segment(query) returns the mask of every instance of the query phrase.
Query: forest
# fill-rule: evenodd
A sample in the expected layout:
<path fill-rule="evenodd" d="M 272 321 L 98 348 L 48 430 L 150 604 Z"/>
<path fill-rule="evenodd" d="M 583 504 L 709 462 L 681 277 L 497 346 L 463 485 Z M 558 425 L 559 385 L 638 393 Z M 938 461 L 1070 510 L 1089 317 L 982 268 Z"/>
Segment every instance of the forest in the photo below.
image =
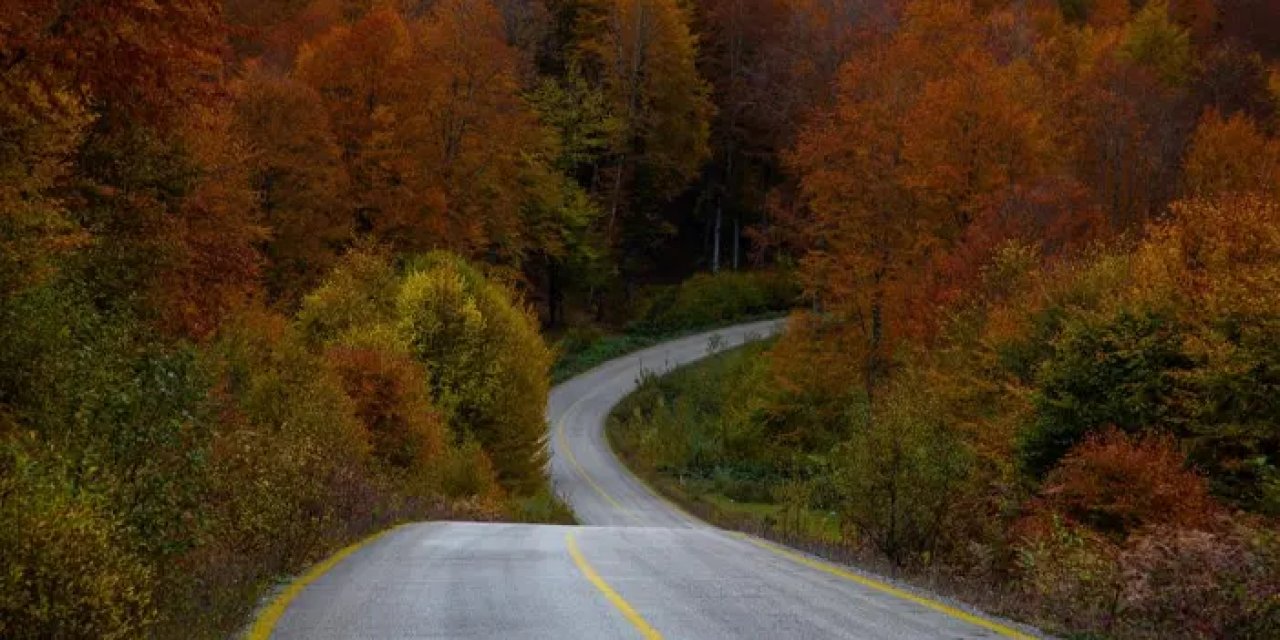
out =
<path fill-rule="evenodd" d="M 692 408 L 654 381 L 616 425 L 640 465 L 679 477 L 716 479 L 718 490 L 835 514 L 834 537 L 902 569 L 1010 591 L 1030 621 L 1088 637 L 1276 638 L 1280 627 L 1280 11 L 1272 0 L 6 0 L 0 4 L 0 550 L 0 637 L 227 637 L 277 578 L 293 574 L 354 538 L 405 519 L 572 521 L 546 478 L 546 400 L 551 381 L 665 334 L 793 309 L 785 336 L 703 381 L 715 397 Z"/>
<path fill-rule="evenodd" d="M 1099 2 L 908 2 L 857 31 L 825 94 L 777 156 L 785 176 L 766 199 L 769 226 L 759 225 L 758 250 L 792 256 L 808 304 L 775 344 L 648 383 L 615 414 L 610 436 L 633 463 L 684 503 L 715 520 L 845 553 L 1071 637 L 1170 638 L 1271 638 L 1280 632 L 1280 407 L 1277 403 L 1280 281 L 1280 73 L 1272 34 L 1280 8 L 1271 3 Z"/>

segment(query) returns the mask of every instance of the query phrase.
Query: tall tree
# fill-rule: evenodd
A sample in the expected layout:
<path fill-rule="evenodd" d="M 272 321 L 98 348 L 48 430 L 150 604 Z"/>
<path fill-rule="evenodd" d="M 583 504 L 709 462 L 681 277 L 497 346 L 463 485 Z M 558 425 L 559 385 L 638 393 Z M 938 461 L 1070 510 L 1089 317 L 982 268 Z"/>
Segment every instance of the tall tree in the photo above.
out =
<path fill-rule="evenodd" d="M 990 23 L 972 13 L 967 2 L 948 0 L 919 0 L 907 6 L 902 27 L 892 40 L 850 60 L 840 72 L 837 103 L 804 131 L 788 158 L 789 167 L 800 176 L 800 187 L 809 216 L 812 249 L 804 261 L 804 276 L 810 293 L 847 328 L 860 337 L 865 389 L 871 396 L 888 374 L 890 344 L 907 330 L 906 303 L 921 293 L 917 284 L 927 265 L 938 255 L 947 253 L 985 212 L 1005 204 L 1016 189 L 1041 178 L 1053 164 L 1052 139 L 1038 106 L 1042 93 L 1024 60 L 1001 65 L 985 45 Z"/>
<path fill-rule="evenodd" d="M 621 123 L 614 146 L 614 159 L 600 189 L 607 194 L 607 235 L 616 240 L 620 233 L 628 239 L 622 244 L 624 271 L 642 256 L 638 250 L 664 234 L 665 227 L 656 209 L 683 191 L 697 174 L 708 155 L 709 120 L 713 111 L 705 81 L 699 75 L 695 65 L 696 41 L 690 31 L 688 15 L 677 0 L 587 0 L 578 11 L 578 50 L 586 71 L 601 85 Z"/>
<path fill-rule="evenodd" d="M 325 107 L 351 183 L 350 199 L 356 232 L 365 233 L 397 225 L 400 217 L 410 215 L 415 208 L 408 185 L 411 175 L 406 151 L 392 130 L 394 108 L 405 101 L 412 48 L 408 25 L 397 12 L 388 7 L 372 12 L 354 24 L 335 27 L 315 42 L 303 45 L 297 64 L 297 76 L 317 91 Z"/>
<path fill-rule="evenodd" d="M 239 90 L 235 109 L 236 129 L 250 151 L 247 162 L 264 223 L 271 235 L 265 249 L 268 260 L 267 283 L 273 297 L 291 304 L 316 285 L 351 235 L 351 219 L 344 198 L 348 185 L 338 146 L 333 139 L 329 118 L 317 93 L 302 83 L 260 72 L 252 74 Z"/>
<path fill-rule="evenodd" d="M 0 89 L 4 100 L 41 119 L 87 118 L 81 142 L 64 159 L 75 178 L 54 185 L 73 221 L 93 239 L 76 261 L 82 277 L 104 306 L 126 307 L 178 335 L 207 336 L 223 315 L 256 294 L 259 261 L 253 246 L 262 233 L 253 223 L 253 205 L 237 161 L 238 149 L 228 130 L 224 59 L 226 34 L 219 1 L 186 0 L 161 6 L 142 0 L 52 3 L 23 1 L 5 4 L 0 25 Z"/>

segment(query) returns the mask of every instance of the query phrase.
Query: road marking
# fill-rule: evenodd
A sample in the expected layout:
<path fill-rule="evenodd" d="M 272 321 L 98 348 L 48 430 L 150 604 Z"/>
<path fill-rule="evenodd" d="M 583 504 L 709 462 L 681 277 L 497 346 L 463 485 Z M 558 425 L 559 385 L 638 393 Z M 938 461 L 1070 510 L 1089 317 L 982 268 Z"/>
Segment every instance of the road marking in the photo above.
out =
<path fill-rule="evenodd" d="M 624 599 L 603 580 L 587 561 L 579 549 L 573 532 L 568 532 L 566 536 L 566 544 L 569 552 L 575 563 L 584 575 L 609 601 L 614 607 L 618 609 L 646 640 L 662 640 L 663 636 L 645 621 L 643 617 Z"/>
<path fill-rule="evenodd" d="M 276 625 L 294 599 L 310 584 L 322 576 L 353 553 L 403 525 L 399 525 L 369 536 L 338 551 L 328 558 L 312 567 L 304 574 L 295 580 L 262 611 L 245 637 L 248 640 L 268 640 L 273 632 Z"/>
<path fill-rule="evenodd" d="M 863 586 L 919 605 L 962 621 L 984 628 L 1001 636 L 1022 640 L 1037 640 L 1036 636 L 1030 635 L 1005 625 L 1000 624 L 933 600 L 909 592 L 886 583 L 859 575 L 828 563 L 818 561 L 793 551 L 739 532 L 734 532 L 733 535 L 763 549 L 803 565 L 856 583 Z"/>
<path fill-rule="evenodd" d="M 557 435 L 561 447 L 565 452 L 567 458 L 580 476 L 602 497 L 615 508 L 626 513 L 628 510 L 602 488 L 587 472 L 577 459 L 571 447 L 565 434 L 564 417 L 558 422 Z M 571 406 L 564 416 L 568 416 L 584 400 L 591 396 L 584 396 Z"/>
<path fill-rule="evenodd" d="M 609 450 L 618 465 L 633 482 L 645 490 L 648 494 L 680 516 L 690 525 L 695 528 L 700 524 L 705 524 L 703 520 L 691 514 L 678 504 L 660 493 L 635 473 L 618 454 L 612 447 L 612 443 L 606 432 L 605 437 L 606 442 L 609 446 Z"/>
<path fill-rule="evenodd" d="M 564 451 L 568 460 L 577 473 L 581 477 L 602 497 L 616 509 L 640 524 L 646 524 L 639 516 L 624 506 L 601 487 L 598 483 L 586 470 L 581 464 L 574 453 L 565 434 L 565 422 L 567 417 L 574 413 L 581 404 L 595 395 L 588 393 L 573 403 L 561 416 L 557 423 L 557 436 L 560 446 Z"/>

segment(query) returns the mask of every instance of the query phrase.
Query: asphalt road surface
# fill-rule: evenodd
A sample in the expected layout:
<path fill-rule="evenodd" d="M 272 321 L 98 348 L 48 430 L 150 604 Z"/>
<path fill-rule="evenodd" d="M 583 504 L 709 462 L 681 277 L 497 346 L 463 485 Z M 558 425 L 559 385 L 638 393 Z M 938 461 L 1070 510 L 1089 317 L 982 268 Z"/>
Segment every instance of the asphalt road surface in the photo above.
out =
<path fill-rule="evenodd" d="M 603 422 L 611 407 L 633 389 L 643 370 L 662 372 L 708 355 L 710 345 L 735 346 L 778 330 L 773 321 L 747 324 L 673 341 L 610 362 L 554 388 L 549 403 L 553 479 L 578 516 L 581 526 L 562 526 L 436 522 L 403 526 L 352 553 L 301 591 L 276 623 L 272 637 L 305 639 L 370 638 L 657 638 L 700 640 L 732 638 L 856 638 L 861 639 L 1034 637 L 1034 632 L 886 582 L 755 539 L 719 530 L 685 515 L 649 490 L 621 466 L 603 438 Z"/>

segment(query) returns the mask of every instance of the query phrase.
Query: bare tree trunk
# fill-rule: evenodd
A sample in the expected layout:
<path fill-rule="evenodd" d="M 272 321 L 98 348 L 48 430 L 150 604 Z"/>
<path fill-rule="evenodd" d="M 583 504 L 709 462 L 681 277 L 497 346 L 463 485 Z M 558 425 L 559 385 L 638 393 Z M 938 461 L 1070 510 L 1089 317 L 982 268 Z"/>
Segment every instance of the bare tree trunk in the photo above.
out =
<path fill-rule="evenodd" d="M 735 214 L 733 221 L 733 233 L 732 237 L 733 245 L 733 269 L 736 271 L 740 269 L 740 216 Z"/>
<path fill-rule="evenodd" d="M 712 273 L 719 272 L 720 264 L 723 207 L 721 203 L 718 198 L 714 222 L 712 254 Z"/>

